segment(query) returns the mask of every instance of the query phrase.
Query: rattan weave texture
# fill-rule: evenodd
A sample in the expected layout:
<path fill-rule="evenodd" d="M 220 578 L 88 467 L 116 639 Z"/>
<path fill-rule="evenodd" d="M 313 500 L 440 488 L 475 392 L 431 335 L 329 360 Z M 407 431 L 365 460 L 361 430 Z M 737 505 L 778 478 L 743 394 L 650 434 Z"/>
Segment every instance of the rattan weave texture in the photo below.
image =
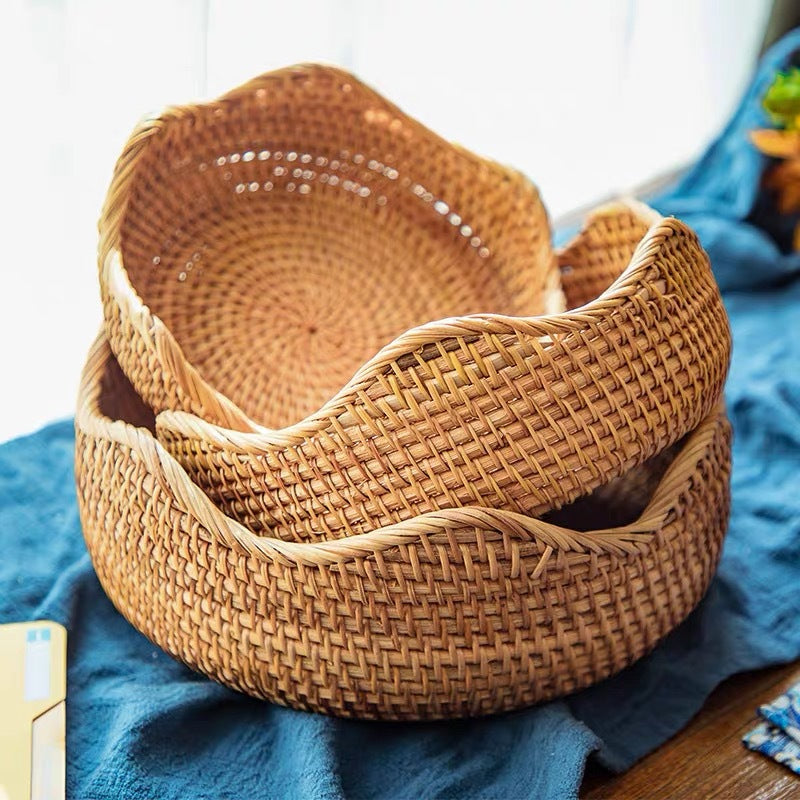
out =
<path fill-rule="evenodd" d="M 580 234 L 558 254 L 569 312 L 543 317 L 516 318 L 484 315 L 431 324 L 399 339 L 366 364 L 345 389 L 310 420 L 283 430 L 233 431 L 181 412 L 164 412 L 157 421 L 159 438 L 215 503 L 251 530 L 288 540 L 309 541 L 359 534 L 439 509 L 476 505 L 537 516 L 586 494 L 647 460 L 695 428 L 719 401 L 729 362 L 730 340 L 727 318 L 706 257 L 694 234 L 676 219 L 663 219 L 642 205 L 615 203 L 594 213 Z M 408 341 L 413 335 L 420 344 L 415 350 Z"/>
<path fill-rule="evenodd" d="M 100 222 L 100 273 L 107 334 L 122 367 L 141 396 L 157 411 L 183 409 L 210 421 L 248 430 L 252 419 L 276 429 L 291 425 L 318 411 L 370 357 L 396 337 L 430 320 L 488 310 L 506 314 L 537 314 L 562 307 L 559 276 L 551 244 L 547 216 L 535 187 L 519 173 L 478 157 L 438 137 L 350 75 L 335 68 L 310 65 L 265 74 L 211 103 L 171 108 L 137 126 L 118 161 Z M 425 336 L 411 335 L 411 351 L 425 344 Z"/>
<path fill-rule="evenodd" d="M 552 251 L 546 213 L 534 187 L 520 175 L 448 144 L 348 74 L 329 67 L 303 66 L 264 75 L 209 104 L 172 108 L 138 126 L 119 159 L 100 224 L 100 272 L 108 340 L 124 372 L 147 404 L 160 413 L 158 436 L 219 507 L 255 532 L 299 542 L 353 535 L 445 508 L 476 505 L 536 515 L 570 502 L 643 462 L 695 428 L 719 400 L 731 353 L 727 318 L 704 251 L 691 229 L 637 204 L 611 206 L 596 213 L 576 240 L 559 255 Z"/>
<path fill-rule="evenodd" d="M 135 627 L 188 666 L 247 694 L 300 708 L 362 718 L 423 719 L 484 715 L 562 696 L 616 673 L 649 650 L 696 606 L 714 574 L 728 520 L 731 430 L 720 402 L 732 348 L 728 320 L 705 253 L 690 228 L 631 201 L 599 208 L 565 249 L 553 251 L 547 215 L 535 187 L 520 174 L 444 141 L 346 72 L 308 64 L 261 76 L 210 103 L 169 108 L 137 126 L 118 161 L 100 222 L 100 280 L 105 326 L 84 367 L 76 421 L 76 475 L 83 532 L 97 574 L 110 599 Z"/>
<path fill-rule="evenodd" d="M 591 519 L 593 530 L 582 532 L 508 511 L 471 507 L 433 512 L 367 534 L 308 544 L 255 535 L 216 508 L 152 435 L 153 416 L 130 387 L 102 337 L 94 346 L 83 375 L 77 417 L 76 471 L 80 512 L 89 551 L 105 592 L 132 624 L 176 658 L 235 689 L 292 706 L 348 716 L 409 719 L 479 715 L 522 706 L 571 692 L 616 672 L 646 652 L 695 607 L 714 571 L 729 516 L 729 424 L 719 407 L 677 445 L 585 500 L 563 511 L 573 521 Z M 652 491 L 645 504 L 637 494 Z"/>

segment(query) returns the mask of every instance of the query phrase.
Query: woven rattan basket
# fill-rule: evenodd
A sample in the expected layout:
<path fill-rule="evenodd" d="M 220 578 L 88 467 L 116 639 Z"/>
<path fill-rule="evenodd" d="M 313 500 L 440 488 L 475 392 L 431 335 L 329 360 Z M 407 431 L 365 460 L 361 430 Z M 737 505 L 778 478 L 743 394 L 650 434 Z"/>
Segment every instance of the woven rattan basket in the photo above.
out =
<path fill-rule="evenodd" d="M 577 311 L 545 318 L 536 315 L 563 309 L 563 296 L 545 213 L 535 188 L 519 175 L 444 142 L 346 73 L 325 67 L 300 67 L 263 76 L 210 104 L 172 109 L 140 125 L 119 160 L 101 222 L 101 277 L 108 341 L 126 375 L 151 409 L 167 412 L 158 425 L 163 443 L 221 508 L 253 531 L 299 542 L 361 533 L 443 508 L 478 505 L 536 516 L 586 493 L 652 456 L 696 427 L 718 402 L 731 351 L 727 319 L 705 255 L 692 231 L 641 206 L 616 206 L 596 214 L 560 259 L 570 303 Z"/>
<path fill-rule="evenodd" d="M 366 364 L 343 390 L 311 418 L 283 430 L 230 431 L 188 413 L 164 412 L 156 423 L 162 443 L 220 508 L 254 532 L 300 542 L 362 533 L 439 509 L 476 505 L 537 516 L 571 501 L 644 462 L 695 428 L 719 401 L 731 353 L 727 319 L 705 255 L 692 232 L 676 219 L 664 219 L 639 204 L 614 204 L 594 212 L 581 233 L 558 254 L 566 299 L 572 311 L 540 318 L 477 316 L 432 324 L 403 335 Z"/>
<path fill-rule="evenodd" d="M 139 125 L 119 158 L 100 223 L 100 270 L 107 336 L 123 370 L 151 409 L 184 409 L 212 421 L 248 431 L 257 422 L 279 428 L 301 421 L 338 393 L 359 367 L 400 334 L 431 320 L 489 310 L 509 314 L 535 314 L 563 307 L 547 217 L 535 187 L 521 175 L 442 140 L 347 73 L 330 67 L 302 66 L 264 75 L 208 104 L 171 108 Z M 426 344 L 425 334 L 411 334 L 405 341 L 412 351 Z"/>
<path fill-rule="evenodd" d="M 546 522 L 512 512 L 471 507 L 433 512 L 370 533 L 317 543 L 299 543 L 255 535 L 214 506 L 152 435 L 153 419 L 117 366 L 103 338 L 91 351 L 83 376 L 77 418 L 76 470 L 80 511 L 88 548 L 100 581 L 113 602 L 134 626 L 184 663 L 238 690 L 289 705 L 348 716 L 407 719 L 479 715 L 522 706 L 574 691 L 615 672 L 641 656 L 688 614 L 704 593 L 715 568 L 728 518 L 729 424 L 717 408 L 680 444 Z M 594 529 L 582 532 L 557 526 L 558 519 L 584 524 L 588 517 Z"/>

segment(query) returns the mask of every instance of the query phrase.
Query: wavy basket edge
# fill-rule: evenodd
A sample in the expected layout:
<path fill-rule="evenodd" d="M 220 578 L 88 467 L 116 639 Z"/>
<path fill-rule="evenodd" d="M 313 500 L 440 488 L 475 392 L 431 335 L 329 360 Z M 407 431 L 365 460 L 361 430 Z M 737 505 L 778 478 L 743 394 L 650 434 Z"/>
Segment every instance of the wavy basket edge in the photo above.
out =
<path fill-rule="evenodd" d="M 503 514 L 503 533 L 481 527 L 486 517 L 466 509 L 462 528 L 440 535 L 410 532 L 404 540 L 357 536 L 351 552 L 343 539 L 321 547 L 260 540 L 223 518 L 160 449 L 148 429 L 94 414 L 83 402 L 77 418 L 76 472 L 80 510 L 87 546 L 100 583 L 117 609 L 138 630 L 179 661 L 226 686 L 281 705 L 345 717 L 412 720 L 486 716 L 567 695 L 616 673 L 642 656 L 689 614 L 706 592 L 717 565 L 729 516 L 729 425 L 720 408 L 687 439 L 674 468 L 660 479 L 665 502 L 657 503 L 658 489 L 640 520 L 650 517 L 651 532 L 636 532 L 635 525 L 578 535 L 544 523 L 549 539 L 518 526 L 513 514 Z M 88 401 L 87 383 L 98 382 L 113 356 L 101 339 L 87 362 L 82 393 Z M 139 405 L 120 405 L 124 418 L 152 422 Z"/>
<path fill-rule="evenodd" d="M 359 368 L 353 376 L 330 400 L 304 419 L 280 429 L 266 428 L 246 416 L 233 402 L 212 390 L 229 407 L 235 409 L 233 424 L 219 424 L 208 416 L 181 409 L 165 409 L 158 414 L 158 429 L 186 439 L 215 442 L 255 453 L 264 448 L 298 445 L 328 425 L 331 419 L 347 415 L 355 397 L 368 388 L 383 371 L 399 358 L 406 356 L 418 358 L 425 347 L 460 337 L 488 338 L 506 335 L 530 337 L 544 342 L 555 336 L 570 334 L 588 322 L 597 322 L 640 290 L 639 281 L 657 261 L 666 241 L 675 235 L 683 235 L 697 241 L 695 232 L 675 217 L 662 217 L 654 210 L 635 200 L 621 199 L 596 208 L 587 218 L 587 225 L 621 211 L 629 211 L 648 223 L 649 228 L 624 271 L 599 297 L 579 308 L 528 317 L 493 314 L 477 314 L 429 322 L 406 331 L 387 344 Z M 155 327 L 163 334 L 164 352 L 180 353 L 180 345 L 156 316 Z M 140 307 L 145 320 L 155 317 L 138 299 L 139 309 L 126 289 L 125 301 L 137 315 Z M 115 279 L 126 280 L 116 259 L 112 259 L 111 270 Z M 583 237 L 584 230 L 556 253 L 557 259 Z M 180 363 L 181 355 L 176 359 L 171 357 L 169 363 Z"/>
<path fill-rule="evenodd" d="M 537 186 L 517 170 L 471 152 L 462 146 L 448 141 L 416 120 L 352 74 L 338 67 L 307 62 L 262 74 L 212 100 L 183 105 L 169 106 L 159 113 L 145 117 L 135 128 L 117 162 L 101 213 L 99 224 L 98 267 L 104 308 L 118 310 L 123 324 L 128 324 L 171 370 L 169 377 L 182 405 L 204 418 L 213 419 L 220 425 L 244 431 L 266 430 L 251 418 L 231 400 L 216 390 L 186 357 L 179 343 L 165 324 L 144 302 L 133 286 L 126 271 L 120 245 L 120 229 L 128 204 L 130 187 L 136 176 L 139 163 L 153 139 L 165 134 L 173 124 L 190 121 L 203 112 L 225 112 L 243 97 L 267 91 L 269 86 L 286 79 L 305 81 L 322 78 L 356 86 L 369 101 L 400 118 L 428 141 L 455 151 L 473 169 L 491 170 L 500 181 L 513 182 L 541 206 L 541 199 Z M 564 308 L 556 255 L 551 250 L 544 291 L 548 311 L 556 311 Z M 309 420 L 311 426 L 330 404 L 295 425 L 301 427 Z M 411 352 L 416 348 L 403 346 L 404 352 Z M 349 383 L 356 383 L 360 369 Z M 393 345 L 391 341 L 381 351 Z"/>
<path fill-rule="evenodd" d="M 645 509 L 633 523 L 618 527 L 579 532 L 511 511 L 472 506 L 425 513 L 408 521 L 396 523 L 368 532 L 328 541 L 298 543 L 256 535 L 216 507 L 148 429 L 103 416 L 98 410 L 102 377 L 112 353 L 102 333 L 92 346 L 81 380 L 75 426 L 79 434 L 109 440 L 128 448 L 146 464 L 151 474 L 162 476 L 167 488 L 190 514 L 227 545 L 257 557 L 281 559 L 311 565 L 326 565 L 348 561 L 415 541 L 445 529 L 478 527 L 497 531 L 525 541 L 537 541 L 554 551 L 577 552 L 613 552 L 621 555 L 641 552 L 667 520 L 684 493 L 690 488 L 693 470 L 706 453 L 721 424 L 729 431 L 730 426 L 721 403 L 687 439 L 661 479 Z"/>

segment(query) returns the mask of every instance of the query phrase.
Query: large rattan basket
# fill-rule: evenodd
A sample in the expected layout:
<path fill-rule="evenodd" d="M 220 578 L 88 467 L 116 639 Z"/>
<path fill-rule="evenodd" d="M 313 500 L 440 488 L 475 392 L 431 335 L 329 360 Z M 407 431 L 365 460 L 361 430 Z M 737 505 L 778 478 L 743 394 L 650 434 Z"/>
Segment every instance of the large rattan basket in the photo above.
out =
<path fill-rule="evenodd" d="M 474 505 L 537 516 L 568 503 L 636 467 L 693 430 L 719 401 L 731 351 L 727 320 L 708 262 L 693 233 L 676 219 L 664 219 L 638 203 L 616 203 L 594 212 L 581 233 L 558 254 L 569 312 L 537 318 L 478 316 L 434 323 L 402 335 L 361 368 L 351 382 L 317 413 L 300 423 L 280 430 L 232 431 L 185 412 L 163 412 L 156 423 L 160 440 L 215 503 L 252 531 L 289 540 L 312 541 L 362 533 L 431 511 Z"/>
<path fill-rule="evenodd" d="M 729 425 L 718 407 L 693 432 L 636 470 L 544 522 L 511 511 L 469 507 L 431 512 L 367 533 L 324 542 L 300 543 L 259 536 L 222 514 L 152 435 L 153 417 L 119 369 L 104 338 L 94 345 L 83 375 L 77 418 L 76 468 L 80 511 L 89 552 L 104 589 L 128 621 L 179 660 L 235 689 L 292 706 L 348 716 L 407 719 L 481 715 L 530 704 L 573 691 L 616 672 L 638 658 L 687 615 L 706 590 L 716 564 L 728 517 Z"/>

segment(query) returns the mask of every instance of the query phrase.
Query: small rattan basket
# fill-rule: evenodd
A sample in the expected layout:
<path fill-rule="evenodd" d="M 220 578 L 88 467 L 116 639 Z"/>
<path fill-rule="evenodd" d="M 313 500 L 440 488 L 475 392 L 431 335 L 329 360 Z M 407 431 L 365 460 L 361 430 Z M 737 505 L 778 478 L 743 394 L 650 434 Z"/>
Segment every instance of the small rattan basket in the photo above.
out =
<path fill-rule="evenodd" d="M 392 526 L 327 542 L 299 543 L 259 536 L 222 514 L 151 434 L 154 420 L 118 367 L 104 338 L 92 349 L 83 375 L 77 416 L 76 471 L 80 511 L 87 545 L 102 586 L 123 615 L 144 634 L 184 663 L 237 690 L 299 708 L 364 718 L 411 719 L 481 715 L 522 706 L 568 693 L 608 676 L 640 657 L 689 613 L 705 591 L 716 565 L 729 514 L 729 426 L 721 409 L 714 409 L 695 431 L 645 465 L 544 522 L 510 511 L 471 507 L 430 512 Z"/>
<path fill-rule="evenodd" d="M 438 137 L 350 75 L 335 68 L 309 65 L 266 74 L 210 103 L 172 108 L 139 124 L 118 161 L 100 222 L 100 276 L 108 340 L 128 378 L 150 407 L 157 411 L 181 409 L 234 428 L 251 430 L 253 420 L 278 428 L 294 424 L 319 410 L 365 362 L 396 337 L 430 320 L 488 310 L 509 314 L 538 314 L 564 307 L 547 217 L 535 187 L 519 173 L 478 157 Z M 411 351 L 425 347 L 426 335 L 410 333 L 405 340 Z"/>
<path fill-rule="evenodd" d="M 231 431 L 184 412 L 164 412 L 157 420 L 158 438 L 219 507 L 254 532 L 295 541 L 313 541 L 363 533 L 432 511 L 475 505 L 536 516 L 568 503 L 636 467 L 693 430 L 719 401 L 731 351 L 727 319 L 706 258 L 694 234 L 676 219 L 664 219 L 638 203 L 615 203 L 593 213 L 581 233 L 558 254 L 569 312 L 535 319 L 481 315 L 431 324 L 402 335 L 361 368 L 351 382 L 311 418 L 281 430 Z"/>

